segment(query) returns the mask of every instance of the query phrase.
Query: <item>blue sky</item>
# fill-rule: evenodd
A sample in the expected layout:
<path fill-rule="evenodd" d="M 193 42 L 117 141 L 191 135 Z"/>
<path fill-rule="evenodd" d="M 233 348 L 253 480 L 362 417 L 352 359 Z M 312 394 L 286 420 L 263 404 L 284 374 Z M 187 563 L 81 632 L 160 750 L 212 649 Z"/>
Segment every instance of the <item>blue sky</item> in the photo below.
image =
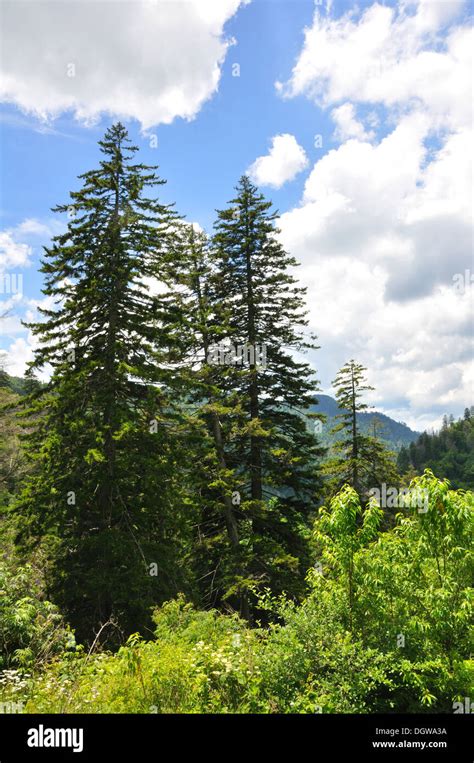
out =
<path fill-rule="evenodd" d="M 160 175 L 168 181 L 162 197 L 167 201 L 175 201 L 180 212 L 190 219 L 199 220 L 205 228 L 212 225 L 215 208 L 223 205 L 230 196 L 236 181 L 258 155 L 265 154 L 271 135 L 288 132 L 295 134 L 310 156 L 316 157 L 322 151 L 313 147 L 315 133 L 331 135 L 330 118 L 321 110 L 316 114 L 313 105 L 303 98 L 293 103 L 277 96 L 274 86 L 275 81 L 287 77 L 302 45 L 304 27 L 311 23 L 314 6 L 312 0 L 259 0 L 242 8 L 226 24 L 226 35 L 235 38 L 235 44 L 229 50 L 224 64 L 218 92 L 204 104 L 197 118 L 191 121 L 178 118 L 170 125 L 159 125 L 147 132 L 158 136 L 158 149 L 151 149 L 149 138 L 143 134 L 136 120 L 124 120 L 133 140 L 140 148 L 143 161 L 160 164 Z M 29 217 L 43 217 L 77 185 L 76 176 L 95 165 L 99 156 L 97 143 L 112 120 L 108 116 L 86 130 L 76 122 L 70 113 L 55 120 L 51 133 L 32 130 L 35 120 L 24 116 L 13 106 L 3 105 L 1 130 L 4 167 L 2 190 L 2 213 L 4 224 L 14 225 Z M 304 181 L 302 176 L 271 195 L 279 209 L 286 209 L 298 202 Z M 234 63 L 240 64 L 240 76 L 231 75 Z"/>
<path fill-rule="evenodd" d="M 4 253 L 0 258 L 0 272 L 22 272 L 23 298 L 0 294 L 0 303 L 11 312 L 1 325 L 0 347 L 8 353 L 9 370 L 20 374 L 32 351 L 33 341 L 18 320 L 33 313 L 41 294 L 41 278 L 37 271 L 39 255 L 55 226 L 50 208 L 66 201 L 80 174 L 98 164 L 98 141 L 109 124 L 118 118 L 125 123 L 144 163 L 158 164 L 167 184 L 160 195 L 165 202 L 175 202 L 179 213 L 211 230 L 215 209 L 225 206 L 240 175 L 250 167 L 255 180 L 280 211 L 283 243 L 301 261 L 300 278 L 307 287 L 312 328 L 319 334 L 322 348 L 313 358 L 326 392 L 339 367 L 352 355 L 369 367 L 376 406 L 420 429 L 437 424 L 444 411 L 460 414 L 464 406 L 473 403 L 472 340 L 471 262 L 466 206 L 465 137 L 470 117 L 463 103 L 473 83 L 467 66 L 468 4 L 462 1 L 416 0 L 381 3 L 334 2 L 326 6 L 307 0 L 223 0 L 219 8 L 206 0 L 168 3 L 157 0 L 154 10 L 136 0 L 132 17 L 121 0 L 106 0 L 104 14 L 113 6 L 116 18 L 104 51 L 93 28 L 101 23 L 101 3 L 64 3 L 60 12 L 54 0 L 39 0 L 33 5 L 5 0 L 5 65 L 0 110 L 2 177 L 0 206 Z M 63 67 L 73 60 L 76 78 L 66 81 Z M 463 288 L 452 290 L 458 275 L 464 274 Z M 254 164 L 263 156 L 265 169 Z M 150 147 L 155 134 L 159 146 Z M 220 70 L 218 85 L 212 78 Z"/>

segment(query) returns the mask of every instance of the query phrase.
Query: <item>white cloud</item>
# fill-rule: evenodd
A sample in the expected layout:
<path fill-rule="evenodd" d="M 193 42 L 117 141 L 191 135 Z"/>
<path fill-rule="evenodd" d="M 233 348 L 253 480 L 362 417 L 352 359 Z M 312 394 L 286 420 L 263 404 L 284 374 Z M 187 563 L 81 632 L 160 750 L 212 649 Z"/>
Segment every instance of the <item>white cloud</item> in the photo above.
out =
<path fill-rule="evenodd" d="M 4 365 L 9 374 L 17 376 L 23 376 L 27 367 L 27 363 L 33 359 L 35 350 L 39 344 L 38 337 L 22 324 L 22 320 L 29 323 L 45 320 L 39 312 L 39 308 L 49 310 L 56 309 L 55 296 L 45 296 L 40 299 L 31 299 L 21 295 L 14 295 L 0 304 L 0 338 L 1 342 L 0 353 Z M 46 381 L 51 375 L 51 368 L 48 364 L 37 373 L 39 379 Z"/>
<path fill-rule="evenodd" d="M 456 17 L 465 5 L 465 0 L 449 0 L 447 3 L 439 0 L 409 0 L 405 3 L 407 7 L 414 6 L 418 6 L 418 11 L 415 20 L 416 25 L 421 31 L 430 30 L 435 30 L 442 26 Z"/>
<path fill-rule="evenodd" d="M 297 274 L 309 287 L 308 296 L 311 307 L 311 327 L 318 333 L 323 351 L 315 359 L 326 391 L 339 366 L 353 356 L 369 367 L 377 407 L 419 429 L 438 424 L 444 412 L 458 412 L 474 402 L 473 329 L 473 283 L 467 283 L 463 293 L 453 288 L 456 274 L 473 273 L 472 246 L 472 158 L 469 91 L 472 84 L 469 43 L 471 30 L 456 17 L 464 4 L 416 0 L 391 8 L 374 3 L 362 13 L 355 10 L 335 19 L 316 13 L 289 81 L 279 89 L 287 97 L 306 95 L 322 108 L 330 108 L 340 146 L 326 153 L 314 166 L 307 179 L 301 203 L 280 218 L 282 244 L 304 264 Z M 382 120 L 383 134 L 377 140 L 357 117 L 355 103 L 379 108 L 364 120 L 373 128 Z"/>
<path fill-rule="evenodd" d="M 337 371 L 349 358 L 354 357 L 367 366 L 369 379 L 376 388 L 370 399 L 374 407 L 419 430 L 437 425 L 443 413 L 460 410 L 474 401 L 472 350 L 472 307 L 474 290 L 471 286 L 462 294 L 449 287 L 437 287 L 431 295 L 401 305 L 384 297 L 385 269 L 358 261 L 349 256 L 335 258 L 317 258 L 317 262 L 298 268 L 298 275 L 308 288 L 308 303 L 310 307 L 310 327 L 317 331 L 322 349 L 315 354 L 315 362 L 326 392 L 333 394 L 330 384 Z"/>
<path fill-rule="evenodd" d="M 16 236 L 23 237 L 41 237 L 43 240 L 48 239 L 57 234 L 65 231 L 65 225 L 57 220 L 53 219 L 47 221 L 41 221 L 35 218 L 27 218 L 14 228 L 14 232 Z"/>
<path fill-rule="evenodd" d="M 33 346 L 21 336 L 12 343 L 2 359 L 4 364 L 5 370 L 12 376 L 23 376 L 27 367 L 27 363 L 33 359 Z"/>
<path fill-rule="evenodd" d="M 425 145 L 428 123 L 424 116 L 416 114 L 404 118 L 392 132 L 375 146 L 354 139 L 329 152 L 315 165 L 307 180 L 301 205 L 282 216 L 282 228 L 285 245 L 307 262 L 317 254 L 322 257 L 352 255 L 359 260 L 384 266 L 387 273 L 386 291 L 391 299 L 402 301 L 429 293 L 436 283 L 452 284 L 453 275 L 472 266 L 471 245 L 472 163 L 469 134 L 464 131 L 449 136 L 441 150 L 430 157 Z"/>
<path fill-rule="evenodd" d="M 29 264 L 29 259 L 32 253 L 31 247 L 24 243 L 19 242 L 15 240 L 14 233 L 10 230 L 0 231 L 0 272 L 13 268 L 23 267 Z"/>
<path fill-rule="evenodd" d="M 27 218 L 16 226 L 0 232 L 0 343 L 3 349 L 0 349 L 2 356 L 7 348 L 6 359 L 10 373 L 17 373 L 20 368 L 24 371 L 26 360 L 29 359 L 35 342 L 33 335 L 23 326 L 22 319 L 28 322 L 38 320 L 38 300 L 29 299 L 25 294 L 28 289 L 27 275 L 21 271 L 30 266 L 35 247 L 39 242 L 47 243 L 54 234 L 60 232 L 64 229 L 63 223 L 53 220 L 41 221 L 35 218 Z M 47 297 L 40 301 L 39 306 L 51 309 L 54 299 Z"/>
<path fill-rule="evenodd" d="M 359 140 L 369 140 L 374 137 L 374 133 L 366 131 L 364 125 L 356 117 L 356 113 L 354 105 L 350 103 L 345 103 L 340 106 L 332 110 L 331 115 L 336 125 L 334 136 L 337 140 L 342 141 L 352 138 L 356 138 Z"/>
<path fill-rule="evenodd" d="M 192 119 L 217 89 L 225 56 L 232 41 L 224 35 L 224 25 L 247 0 L 104 0 L 100 2 L 77 0 L 39 0 L 29 3 L 4 0 L 2 4 L 3 25 L 2 46 L 3 73 L 0 82 L 0 99 L 17 105 L 24 111 L 46 120 L 56 117 L 64 111 L 72 110 L 78 120 L 89 123 L 98 119 L 102 113 L 140 120 L 143 129 L 162 123 L 170 123 L 177 117 Z"/>
<path fill-rule="evenodd" d="M 308 165 L 308 160 L 304 150 L 293 135 L 285 133 L 273 137 L 270 150 L 267 155 L 258 157 L 252 165 L 248 168 L 247 173 L 256 184 L 279 188 L 286 182 L 291 180 Z"/>
<path fill-rule="evenodd" d="M 473 33 L 469 25 L 452 26 L 440 45 L 439 32 L 443 25 L 454 20 L 465 3 L 459 1 L 421 0 L 409 3 L 400 2 L 397 9 L 374 3 L 359 16 L 355 9 L 336 19 L 324 16 L 317 10 L 311 27 L 305 30 L 304 45 L 287 83 L 277 83 L 277 87 L 284 96 L 305 95 L 324 107 L 344 101 L 362 102 L 402 108 L 415 104 L 429 115 L 434 125 L 454 127 L 470 127 L 472 116 L 472 77 L 470 69 Z"/>
<path fill-rule="evenodd" d="M 33 218 L 27 218 L 16 226 L 0 231 L 0 274 L 10 271 L 14 271 L 28 267 L 31 263 L 31 258 L 33 254 L 33 246 L 28 241 L 35 243 L 38 236 L 45 244 L 55 234 L 63 231 L 65 225 L 55 220 L 46 222 Z M 4 281 L 0 285 L 0 294 L 5 293 L 4 285 Z"/>

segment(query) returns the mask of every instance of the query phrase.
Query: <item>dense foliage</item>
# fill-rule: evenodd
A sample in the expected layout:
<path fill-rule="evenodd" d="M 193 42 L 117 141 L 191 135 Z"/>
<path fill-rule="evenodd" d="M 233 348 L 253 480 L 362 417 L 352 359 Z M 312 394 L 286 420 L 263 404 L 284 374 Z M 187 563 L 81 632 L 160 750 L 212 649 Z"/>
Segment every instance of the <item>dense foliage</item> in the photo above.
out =
<path fill-rule="evenodd" d="M 473 494 L 452 491 L 447 483 L 428 473 L 412 482 L 411 490 L 427 489 L 430 506 L 425 514 L 409 508 L 410 496 L 394 530 L 379 532 L 380 509 L 374 504 L 363 510 L 353 489 L 345 487 L 320 514 L 314 525 L 314 550 L 318 561 L 308 574 L 309 593 L 299 605 L 284 596 L 275 599 L 268 591 L 261 596 L 261 607 L 273 616 L 271 626 L 251 628 L 239 617 L 219 614 L 216 610 L 199 611 L 181 597 L 154 611 L 155 638 L 144 640 L 136 633 L 115 653 L 105 651 L 86 653 L 72 641 L 62 655 L 51 660 L 46 669 L 35 670 L 20 682 L 14 670 L 4 676 L 3 701 L 22 701 L 29 712 L 304 712 L 452 712 L 453 703 L 470 694 L 474 672 L 468 626 L 473 613 L 468 590 L 473 571 L 472 540 Z"/>
<path fill-rule="evenodd" d="M 188 520 L 178 509 L 184 498 L 178 475 L 185 461 L 172 402 L 176 392 L 165 361 L 174 342 L 173 308 L 169 294 L 150 296 L 143 280 L 159 273 L 171 247 L 173 212 L 147 194 L 162 183 L 152 168 L 133 163 L 134 151 L 121 124 L 109 129 L 100 145 L 103 156 L 99 169 L 83 174 L 83 188 L 71 194 L 71 204 L 56 208 L 70 217 L 66 233 L 57 235 L 45 252 L 42 270 L 45 275 L 44 294 L 53 299 L 54 309 L 41 310 L 45 319 L 29 326 L 40 342 L 29 371 L 52 366 L 50 381 L 30 395 L 30 415 L 38 421 L 28 441 L 28 453 L 36 465 L 15 509 L 20 518 L 18 540 L 29 547 L 41 540 L 48 557 L 47 579 L 49 594 L 57 601 L 83 639 L 91 636 L 94 627 L 115 614 L 126 630 L 146 623 L 150 605 L 177 592 L 181 584 L 179 550 Z M 159 564 L 160 575 L 148 575 L 148 565 Z M 157 495 L 161 497 L 159 513 L 155 509 Z M 168 427 L 161 424 L 165 409 Z"/>

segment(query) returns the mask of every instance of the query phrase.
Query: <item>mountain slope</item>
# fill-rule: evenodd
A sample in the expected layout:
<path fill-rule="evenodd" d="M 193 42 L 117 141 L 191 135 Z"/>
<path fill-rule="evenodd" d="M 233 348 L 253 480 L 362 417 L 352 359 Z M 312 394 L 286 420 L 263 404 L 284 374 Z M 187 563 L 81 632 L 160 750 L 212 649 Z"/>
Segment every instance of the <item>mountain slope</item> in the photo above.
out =
<path fill-rule="evenodd" d="M 416 441 L 420 433 L 412 430 L 402 422 L 398 422 L 386 415 L 375 411 L 359 413 L 357 417 L 362 434 L 374 434 L 374 427 L 379 438 L 384 441 L 391 450 L 399 451 L 402 446 L 407 446 L 412 442 Z M 310 411 L 325 414 L 327 418 L 319 435 L 324 445 L 331 445 L 337 437 L 330 431 L 336 424 L 335 416 L 341 412 L 336 400 L 330 396 L 322 394 L 317 396 L 318 403 L 310 407 Z"/>

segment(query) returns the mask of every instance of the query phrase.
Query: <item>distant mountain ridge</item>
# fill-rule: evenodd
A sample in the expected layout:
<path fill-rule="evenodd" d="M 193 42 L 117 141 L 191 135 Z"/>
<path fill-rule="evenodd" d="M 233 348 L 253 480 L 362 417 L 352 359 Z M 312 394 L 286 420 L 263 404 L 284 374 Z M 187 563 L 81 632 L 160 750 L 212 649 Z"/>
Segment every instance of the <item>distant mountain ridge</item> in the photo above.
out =
<path fill-rule="evenodd" d="M 375 411 L 358 414 L 358 420 L 361 430 L 365 434 L 372 434 L 375 419 L 381 424 L 377 434 L 393 451 L 398 452 L 402 446 L 409 446 L 411 442 L 415 442 L 421 434 L 412 430 L 402 422 L 398 422 L 386 415 Z M 310 411 L 325 414 L 327 419 L 319 436 L 320 441 L 325 445 L 331 445 L 337 437 L 329 431 L 336 425 L 335 416 L 341 411 L 335 399 L 328 395 L 321 394 L 316 396 L 318 404 L 310 406 Z M 18 377 L 14 377 L 4 373 L 3 384 L 0 378 L 0 386 L 4 386 L 20 395 L 25 394 L 25 379 Z"/>
<path fill-rule="evenodd" d="M 380 439 L 385 441 L 392 451 L 398 452 L 402 446 L 407 446 L 418 439 L 420 433 L 412 430 L 404 423 L 396 421 L 385 414 L 375 411 L 357 414 L 357 418 L 362 434 L 373 434 L 374 422 L 379 422 L 377 429 L 377 435 Z M 322 413 L 327 416 L 327 420 L 323 426 L 320 438 L 324 444 L 329 445 L 338 437 L 329 431 L 336 425 L 335 416 L 342 412 L 336 400 L 329 395 L 319 394 L 316 397 L 318 403 L 309 407 L 311 412 Z"/>

